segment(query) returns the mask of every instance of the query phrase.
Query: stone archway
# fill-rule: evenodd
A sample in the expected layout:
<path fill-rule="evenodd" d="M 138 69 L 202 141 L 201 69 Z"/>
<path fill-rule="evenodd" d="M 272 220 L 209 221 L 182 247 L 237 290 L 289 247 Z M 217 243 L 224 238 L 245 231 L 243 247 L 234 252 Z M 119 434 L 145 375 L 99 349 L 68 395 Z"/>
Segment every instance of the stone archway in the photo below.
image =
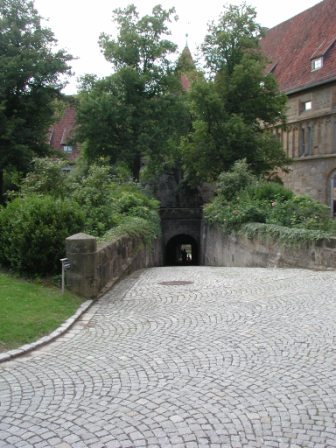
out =
<path fill-rule="evenodd" d="M 171 266 L 182 265 L 199 265 L 199 246 L 197 242 L 194 238 L 189 235 L 184 234 L 180 234 L 171 238 L 166 245 L 165 250 L 165 265 Z"/>

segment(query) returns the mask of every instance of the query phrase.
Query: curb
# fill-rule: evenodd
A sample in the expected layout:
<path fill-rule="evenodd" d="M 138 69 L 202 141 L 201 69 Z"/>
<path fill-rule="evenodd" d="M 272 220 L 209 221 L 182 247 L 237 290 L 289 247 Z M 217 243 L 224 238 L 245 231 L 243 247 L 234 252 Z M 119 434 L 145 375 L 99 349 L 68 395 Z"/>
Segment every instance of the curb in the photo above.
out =
<path fill-rule="evenodd" d="M 32 343 L 28 344 L 22 346 L 17 349 L 11 350 L 0 354 L 0 364 L 26 354 L 37 348 L 41 347 L 53 341 L 60 336 L 67 332 L 74 324 L 91 306 L 94 302 L 94 300 L 88 300 L 80 305 L 80 306 L 74 315 L 69 318 L 58 328 L 48 335 L 43 337 Z"/>

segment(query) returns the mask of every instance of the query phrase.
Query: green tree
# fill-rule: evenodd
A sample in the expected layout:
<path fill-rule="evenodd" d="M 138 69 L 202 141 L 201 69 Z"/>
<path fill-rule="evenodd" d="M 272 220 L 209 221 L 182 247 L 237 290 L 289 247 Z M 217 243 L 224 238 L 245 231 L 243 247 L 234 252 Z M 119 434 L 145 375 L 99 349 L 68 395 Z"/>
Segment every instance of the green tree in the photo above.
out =
<path fill-rule="evenodd" d="M 26 171 L 30 162 L 34 156 L 41 155 L 47 153 L 46 136 L 47 130 L 53 118 L 53 100 L 59 93 L 63 85 L 60 79 L 61 75 L 68 74 L 69 70 L 68 61 L 73 58 L 62 50 L 55 51 L 56 40 L 51 30 L 41 26 L 41 19 L 31 0 L 0 0 L 0 167 L 0 197 L 3 198 L 3 176 L 5 171 Z"/>
<path fill-rule="evenodd" d="M 182 144 L 185 171 L 190 182 L 214 181 L 220 173 L 229 169 L 236 160 L 245 158 L 255 173 L 260 174 L 269 172 L 289 162 L 278 140 L 268 129 L 277 123 L 284 124 L 286 97 L 280 93 L 272 75 L 264 73 L 266 62 L 258 46 L 261 30 L 260 26 L 255 23 L 255 10 L 244 4 L 240 6 L 230 6 L 225 9 L 217 24 L 212 23 L 209 27 L 209 32 L 202 47 L 209 76 L 208 79 L 199 79 L 193 86 L 190 96 L 190 105 L 193 116 L 193 128 Z"/>
<path fill-rule="evenodd" d="M 31 165 L 31 169 L 21 181 L 21 188 L 20 195 L 26 196 L 34 193 L 41 196 L 45 195 L 49 195 L 54 197 L 63 199 L 69 196 L 69 189 L 66 181 L 70 178 L 70 177 L 64 168 L 68 166 L 68 161 L 54 158 L 49 158 L 37 158 L 33 159 L 33 163 Z"/>
<path fill-rule="evenodd" d="M 262 33 L 262 28 L 256 22 L 256 12 L 254 8 L 243 3 L 241 6 L 233 5 L 224 8 L 223 12 L 219 18 L 217 23 L 211 22 L 208 28 L 208 33 L 205 38 L 202 48 L 203 55 L 205 56 L 206 64 L 212 75 L 216 76 L 219 71 L 224 71 L 228 76 L 232 75 L 236 65 L 240 63 L 247 51 L 258 50 L 258 43 Z"/>
<path fill-rule="evenodd" d="M 91 76 L 85 77 L 79 97 L 78 117 L 79 127 L 79 140 L 85 143 L 87 157 L 91 161 L 103 156 L 110 158 L 111 163 L 124 162 L 129 166 L 135 179 L 139 178 L 142 159 L 146 159 L 147 164 L 155 169 L 173 160 L 179 136 L 185 132 L 184 118 L 187 113 L 182 97 L 175 92 L 181 89 L 179 80 L 169 59 L 176 49 L 176 45 L 166 38 L 169 34 L 168 24 L 174 17 L 174 9 L 165 10 L 159 5 L 154 7 L 151 14 L 140 18 L 134 4 L 124 9 L 114 10 L 114 19 L 118 28 L 118 34 L 115 39 L 103 33 L 100 38 L 100 45 L 107 60 L 111 62 L 115 73 L 99 81 Z"/>

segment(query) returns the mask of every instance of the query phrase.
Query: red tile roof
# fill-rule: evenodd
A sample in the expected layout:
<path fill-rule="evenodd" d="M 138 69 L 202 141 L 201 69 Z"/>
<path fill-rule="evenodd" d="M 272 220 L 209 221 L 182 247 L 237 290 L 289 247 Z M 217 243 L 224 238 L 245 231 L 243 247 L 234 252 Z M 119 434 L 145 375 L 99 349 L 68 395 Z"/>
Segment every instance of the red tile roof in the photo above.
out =
<path fill-rule="evenodd" d="M 180 77 L 182 88 L 183 91 L 187 91 L 186 92 L 190 90 L 191 83 L 188 75 L 186 74 L 181 74 Z"/>
<path fill-rule="evenodd" d="M 64 146 L 70 143 L 75 129 L 76 123 L 76 109 L 72 106 L 68 106 L 65 110 L 61 119 L 52 125 L 49 131 L 48 142 L 50 146 L 54 149 L 59 150 L 63 152 Z M 75 159 L 78 155 L 78 149 L 75 144 L 74 151 L 67 156 L 71 159 Z"/>
<path fill-rule="evenodd" d="M 71 135 L 74 130 L 76 123 L 76 112 L 74 107 L 67 107 L 64 111 L 62 118 L 51 126 L 50 130 L 49 139 L 49 144 L 55 149 L 61 149 L 63 145 L 67 144 L 71 136 Z"/>
<path fill-rule="evenodd" d="M 270 62 L 268 69 L 274 74 L 282 91 L 289 93 L 324 83 L 336 78 L 336 0 L 324 0 L 311 8 L 269 30 L 261 42 L 261 47 Z M 311 60 L 323 56 L 323 68 L 314 71 L 311 70 Z"/>

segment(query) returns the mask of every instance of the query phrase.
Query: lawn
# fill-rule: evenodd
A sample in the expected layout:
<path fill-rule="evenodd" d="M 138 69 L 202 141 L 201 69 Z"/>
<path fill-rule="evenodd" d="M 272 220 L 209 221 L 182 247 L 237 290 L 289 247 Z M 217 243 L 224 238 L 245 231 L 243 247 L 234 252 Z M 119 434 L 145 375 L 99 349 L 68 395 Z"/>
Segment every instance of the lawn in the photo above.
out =
<path fill-rule="evenodd" d="M 16 348 L 24 344 L 34 341 L 42 336 L 50 333 L 75 312 L 84 299 L 67 292 L 62 296 L 60 289 L 43 285 L 44 284 L 22 280 L 4 273 L 0 272 L 0 352 Z"/>

